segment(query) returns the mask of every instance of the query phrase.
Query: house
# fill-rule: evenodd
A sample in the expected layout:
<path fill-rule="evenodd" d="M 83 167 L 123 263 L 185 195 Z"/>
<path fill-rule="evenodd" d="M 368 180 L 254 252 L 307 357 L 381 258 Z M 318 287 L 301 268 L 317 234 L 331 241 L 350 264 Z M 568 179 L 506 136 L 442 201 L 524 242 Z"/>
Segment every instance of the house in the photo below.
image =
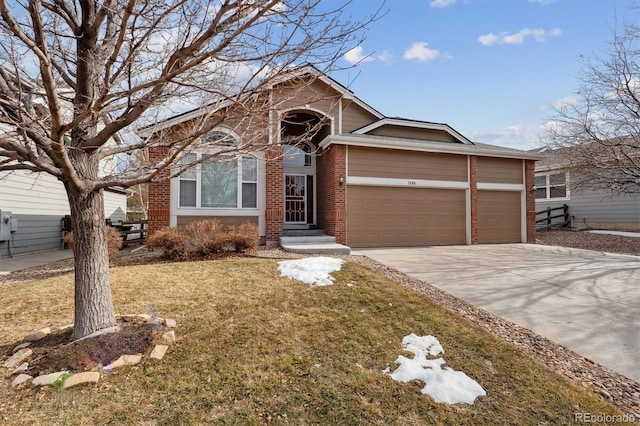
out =
<path fill-rule="evenodd" d="M 553 149 L 543 147 L 532 151 L 546 156 L 544 159 L 536 163 L 535 174 L 536 197 L 535 202 L 537 211 L 568 205 L 568 211 L 571 226 L 577 229 L 590 228 L 628 230 L 640 230 L 640 194 L 615 194 L 609 191 L 571 188 L 571 173 L 563 168 L 562 160 Z"/>
<path fill-rule="evenodd" d="M 229 225 L 248 221 L 258 224 L 262 241 L 274 246 L 288 230 L 321 229 L 340 243 L 355 247 L 408 246 L 535 242 L 534 162 L 543 157 L 535 153 L 472 142 L 447 124 L 386 117 L 354 95 L 349 89 L 310 66 L 304 66 L 284 76 L 279 84 L 274 84 L 269 95 L 273 107 L 262 118 L 253 119 L 268 128 L 259 141 L 266 148 L 252 155 L 241 155 L 233 162 L 204 163 L 172 180 L 149 185 L 149 224 L 151 232 L 163 226 L 183 226 L 195 220 L 216 218 Z M 203 114 L 203 110 L 194 110 L 142 130 L 142 136 L 153 138 L 154 132 L 165 137 Z M 222 123 L 210 137 L 244 143 L 235 124 Z M 303 128 L 315 128 L 312 136 L 300 141 Z M 153 148 L 148 152 L 151 159 L 161 157 L 162 151 Z"/>
<path fill-rule="evenodd" d="M 16 255 L 56 249 L 60 249 L 62 245 L 63 217 L 70 214 L 69 202 L 62 182 L 47 173 L 35 173 L 28 171 L 13 171 L 9 172 L 0 172 L 0 259 Z M 104 191 L 104 203 L 105 217 L 116 223 L 125 220 L 127 191 L 115 188 Z M 21 87 L 34 103 L 43 102 L 37 85 L 22 76 Z M 106 159 L 101 162 L 102 173 L 107 174 L 113 171 L 116 166 L 114 159 Z M 8 133 L 14 130 L 6 124 L 0 123 L 0 135 Z M 5 72 L 13 75 L 6 67 Z M 120 143 L 119 139 L 110 143 Z"/>

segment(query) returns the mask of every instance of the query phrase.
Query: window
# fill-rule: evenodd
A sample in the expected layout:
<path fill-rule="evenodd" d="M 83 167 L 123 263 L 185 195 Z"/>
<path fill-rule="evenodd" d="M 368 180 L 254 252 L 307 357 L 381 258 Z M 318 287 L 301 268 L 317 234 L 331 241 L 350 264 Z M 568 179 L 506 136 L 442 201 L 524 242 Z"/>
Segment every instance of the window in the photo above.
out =
<path fill-rule="evenodd" d="M 536 189 L 535 194 L 536 199 L 568 199 L 569 195 L 568 186 L 568 173 L 562 172 L 558 173 L 552 173 L 536 175 L 535 178 L 535 185 Z"/>
<path fill-rule="evenodd" d="M 312 158 L 310 154 L 312 150 L 310 146 L 302 142 L 299 146 L 291 145 L 284 145 L 284 166 L 301 167 L 308 167 L 312 166 Z"/>
<path fill-rule="evenodd" d="M 183 173 L 179 177 L 179 207 L 205 208 L 257 208 L 257 159 L 250 156 L 234 157 L 230 155 L 217 157 L 216 161 L 210 161 L 204 162 Z M 215 131 L 203 138 L 204 143 L 210 145 L 233 147 L 236 143 L 234 139 L 230 134 L 219 131 Z M 184 162 L 193 162 L 198 160 L 202 154 L 191 153 L 184 157 Z"/>

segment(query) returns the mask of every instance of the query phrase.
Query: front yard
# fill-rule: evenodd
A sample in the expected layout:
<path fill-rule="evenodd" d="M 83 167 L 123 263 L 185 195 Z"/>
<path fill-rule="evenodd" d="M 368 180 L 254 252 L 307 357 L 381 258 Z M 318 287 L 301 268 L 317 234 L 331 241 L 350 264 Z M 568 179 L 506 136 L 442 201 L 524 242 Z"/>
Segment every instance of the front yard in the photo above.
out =
<path fill-rule="evenodd" d="M 147 360 L 103 376 L 99 383 L 60 391 L 51 387 L 13 389 L 8 379 L 0 387 L 0 424 L 422 424 L 571 424 L 576 413 L 623 414 L 566 379 L 551 372 L 528 355 L 479 327 L 379 274 L 352 263 L 345 264 L 331 287 L 313 287 L 278 275 L 276 259 L 229 258 L 223 260 L 116 267 L 111 271 L 116 310 L 121 314 L 142 313 L 177 319 L 178 340 L 162 361 Z M 398 383 L 382 373 L 385 368 L 395 369 L 394 361 L 402 352 L 400 344 L 404 335 L 435 336 L 443 346 L 447 365 L 468 375 L 482 386 L 488 395 L 477 398 L 474 405 L 437 403 L 419 392 L 424 383 Z M 0 289 L 3 305 L 0 319 L 2 359 L 26 333 L 48 326 L 59 326 L 72 321 L 72 275 L 66 275 Z"/>

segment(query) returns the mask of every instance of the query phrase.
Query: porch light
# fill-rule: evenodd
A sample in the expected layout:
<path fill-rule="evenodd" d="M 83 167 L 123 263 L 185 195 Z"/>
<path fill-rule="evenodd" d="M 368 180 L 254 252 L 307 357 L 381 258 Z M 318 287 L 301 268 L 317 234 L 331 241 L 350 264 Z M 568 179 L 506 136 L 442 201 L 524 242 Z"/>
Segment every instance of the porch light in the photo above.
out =
<path fill-rule="evenodd" d="M 339 178 L 339 185 L 343 185 L 345 181 L 344 176 L 341 175 Z"/>
<path fill-rule="evenodd" d="M 533 193 L 535 193 L 537 190 L 536 184 L 535 186 L 534 184 L 531 188 L 530 192 Z"/>

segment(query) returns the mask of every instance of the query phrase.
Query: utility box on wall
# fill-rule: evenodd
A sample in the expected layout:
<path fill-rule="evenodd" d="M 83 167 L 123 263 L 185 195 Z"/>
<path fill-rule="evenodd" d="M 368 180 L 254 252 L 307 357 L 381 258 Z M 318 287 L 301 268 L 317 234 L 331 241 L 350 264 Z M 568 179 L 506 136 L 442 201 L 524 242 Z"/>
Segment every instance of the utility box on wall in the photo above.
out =
<path fill-rule="evenodd" d="M 0 242 L 5 241 L 9 241 L 11 237 L 12 228 L 15 228 L 17 231 L 17 221 L 14 223 L 11 211 L 0 210 Z"/>

